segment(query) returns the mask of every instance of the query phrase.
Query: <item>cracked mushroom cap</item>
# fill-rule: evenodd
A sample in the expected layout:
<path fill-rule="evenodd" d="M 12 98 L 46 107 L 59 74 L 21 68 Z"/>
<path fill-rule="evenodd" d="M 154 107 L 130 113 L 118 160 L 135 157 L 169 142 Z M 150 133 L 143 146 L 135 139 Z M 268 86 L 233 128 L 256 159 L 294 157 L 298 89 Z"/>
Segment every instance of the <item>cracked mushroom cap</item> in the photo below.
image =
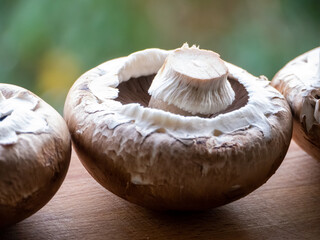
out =
<path fill-rule="evenodd" d="M 244 70 L 220 59 L 218 54 L 192 46 L 184 46 L 173 51 L 157 49 L 148 49 L 134 53 L 128 56 L 108 61 L 87 72 L 78 79 L 70 90 L 65 105 L 64 115 L 69 128 L 75 149 L 84 166 L 99 183 L 112 192 L 129 201 L 148 208 L 164 210 L 198 210 L 216 207 L 243 197 L 264 183 L 276 170 L 284 158 L 290 142 L 292 130 L 292 119 L 289 107 L 283 96 L 271 86 L 265 78 L 256 78 Z"/>
<path fill-rule="evenodd" d="M 68 129 L 62 117 L 51 107 L 38 97 L 33 94 L 29 91 L 20 87 L 6 84 L 0 84 L 0 228 L 13 224 L 28 217 L 37 211 L 47 203 L 54 195 L 62 183 L 68 169 L 71 153 L 71 141 Z"/>
<path fill-rule="evenodd" d="M 320 160 L 320 46 L 294 59 L 284 66 L 274 77 L 271 84 L 281 92 L 285 97 L 292 111 L 293 117 L 293 138 L 298 145 L 314 158 Z"/>

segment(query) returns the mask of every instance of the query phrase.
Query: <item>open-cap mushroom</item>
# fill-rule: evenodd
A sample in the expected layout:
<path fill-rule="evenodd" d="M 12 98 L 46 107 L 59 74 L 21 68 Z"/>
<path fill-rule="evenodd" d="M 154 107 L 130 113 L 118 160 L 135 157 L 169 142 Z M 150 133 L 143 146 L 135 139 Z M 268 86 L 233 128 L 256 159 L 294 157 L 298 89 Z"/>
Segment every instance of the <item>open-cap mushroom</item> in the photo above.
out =
<path fill-rule="evenodd" d="M 264 183 L 276 170 L 284 158 L 290 142 L 292 130 L 292 119 L 289 107 L 283 96 L 271 86 L 264 77 L 257 78 L 242 69 L 224 61 L 216 53 L 193 46 L 183 45 L 182 48 L 170 51 L 158 49 L 148 49 L 134 53 L 128 56 L 108 61 L 87 72 L 78 79 L 70 90 L 65 105 L 64 115 L 78 156 L 91 175 L 108 190 L 129 201 L 148 208 L 178 210 L 201 210 L 219 206 L 243 197 Z"/>
<path fill-rule="evenodd" d="M 320 160 L 320 46 L 294 59 L 284 66 L 274 77 L 271 84 L 279 90 L 285 97 L 291 108 L 293 116 L 293 138 L 298 145 L 314 158 Z"/>
<path fill-rule="evenodd" d="M 71 155 L 71 141 L 68 129 L 62 117 L 51 107 L 38 97 L 27 90 L 13 85 L 5 84 L 0 84 L 0 228 L 16 223 L 28 217 L 37 211 L 47 203 L 54 195 L 62 183 L 68 168 Z"/>

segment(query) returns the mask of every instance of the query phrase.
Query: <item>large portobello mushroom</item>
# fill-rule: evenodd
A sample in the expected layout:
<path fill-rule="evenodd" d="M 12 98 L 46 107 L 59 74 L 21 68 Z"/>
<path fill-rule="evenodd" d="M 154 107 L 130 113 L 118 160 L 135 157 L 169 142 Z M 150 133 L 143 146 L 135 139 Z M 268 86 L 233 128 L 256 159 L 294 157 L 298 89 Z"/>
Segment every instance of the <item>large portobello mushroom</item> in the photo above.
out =
<path fill-rule="evenodd" d="M 283 96 L 271 86 L 265 78 L 256 78 L 242 69 L 221 60 L 217 53 L 185 45 L 181 48 L 171 51 L 156 49 L 149 49 L 103 63 L 80 77 L 71 88 L 66 101 L 64 115 L 68 125 L 76 152 L 89 173 L 103 186 L 117 195 L 129 201 L 151 209 L 192 210 L 206 209 L 219 206 L 243 197 L 264 183 L 276 171 L 286 154 L 292 134 L 292 119 L 289 107 Z"/>
<path fill-rule="evenodd" d="M 285 97 L 291 108 L 293 115 L 293 138 L 298 145 L 314 158 L 320 160 L 320 46 L 294 59 L 284 66 L 274 77 L 271 84 L 278 89 Z"/>
<path fill-rule="evenodd" d="M 61 116 L 51 107 L 38 97 L 33 94 L 29 91 L 20 87 L 6 84 L 0 84 L 0 228 L 16 223 L 28 217 L 37 211 L 47 203 L 53 196 L 59 188 L 62 183 L 67 172 L 71 155 L 71 141 L 69 132 L 65 122 Z"/>

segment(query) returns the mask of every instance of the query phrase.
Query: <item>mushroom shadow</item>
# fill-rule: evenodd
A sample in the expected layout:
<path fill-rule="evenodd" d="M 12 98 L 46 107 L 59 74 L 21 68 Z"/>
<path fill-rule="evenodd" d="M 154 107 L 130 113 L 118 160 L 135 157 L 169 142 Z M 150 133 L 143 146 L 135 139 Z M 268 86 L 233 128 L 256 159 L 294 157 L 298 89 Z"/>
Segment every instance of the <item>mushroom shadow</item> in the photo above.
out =
<path fill-rule="evenodd" d="M 148 218 L 149 227 L 154 235 L 159 237 L 159 239 L 207 239 L 209 235 L 211 239 L 221 239 L 221 235 L 225 237 L 224 239 L 228 239 L 228 233 L 232 232 L 237 229 L 243 229 L 239 220 L 235 213 L 229 207 L 222 207 L 205 211 L 190 211 L 192 212 L 169 211 L 161 212 L 144 209 L 140 211 L 147 220 Z M 244 231 L 237 235 L 238 239 L 242 239 L 246 235 Z M 150 234 L 150 239 L 153 237 Z M 232 239 L 231 235 L 229 239 Z"/>

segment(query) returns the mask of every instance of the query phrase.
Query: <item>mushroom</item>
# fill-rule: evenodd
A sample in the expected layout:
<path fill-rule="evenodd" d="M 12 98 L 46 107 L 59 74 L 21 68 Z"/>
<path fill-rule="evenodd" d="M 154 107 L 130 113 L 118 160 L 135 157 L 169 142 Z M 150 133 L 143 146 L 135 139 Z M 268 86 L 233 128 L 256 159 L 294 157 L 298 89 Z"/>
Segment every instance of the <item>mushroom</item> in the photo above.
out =
<path fill-rule="evenodd" d="M 281 92 L 285 97 L 292 111 L 293 117 L 293 138 L 298 145 L 314 158 L 320 160 L 320 82 L 320 46 L 294 59 L 284 66 L 274 77 L 271 84 Z"/>
<path fill-rule="evenodd" d="M 83 75 L 76 81 L 70 90 L 65 105 L 64 114 L 76 152 L 88 172 L 103 186 L 115 194 L 131 202 L 148 208 L 162 210 L 198 210 L 216 207 L 243 197 L 262 185 L 276 170 L 286 154 L 292 134 L 292 119 L 289 107 L 283 96 L 269 84 L 265 77 L 256 78 L 242 69 L 224 61 L 216 53 L 185 45 L 175 50 L 148 49 L 136 52 L 128 56 L 108 61 L 94 68 Z"/>
<path fill-rule="evenodd" d="M 38 97 L 27 90 L 13 85 L 5 84 L 0 84 L 0 228 L 16 223 L 30 216 L 44 206 L 54 195 L 62 183 L 66 174 L 68 168 L 71 155 L 71 141 L 68 129 L 62 117 L 51 107 Z"/>

